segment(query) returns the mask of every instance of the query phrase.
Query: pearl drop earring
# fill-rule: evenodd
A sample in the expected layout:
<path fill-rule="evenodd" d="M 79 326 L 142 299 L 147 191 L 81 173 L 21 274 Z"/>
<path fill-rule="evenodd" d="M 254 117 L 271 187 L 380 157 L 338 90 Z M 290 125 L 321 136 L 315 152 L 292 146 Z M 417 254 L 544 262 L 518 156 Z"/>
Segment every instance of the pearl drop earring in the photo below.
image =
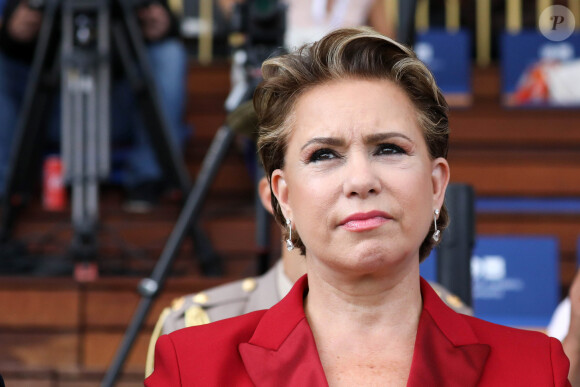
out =
<path fill-rule="evenodd" d="M 292 241 L 292 227 L 291 222 L 288 218 L 286 221 L 286 225 L 288 226 L 289 230 L 289 236 L 286 240 L 286 247 L 288 251 L 292 251 L 294 249 L 294 245 Z"/>
<path fill-rule="evenodd" d="M 440 230 L 437 229 L 437 218 L 439 215 L 440 211 L 439 209 L 435 209 L 434 212 L 434 228 L 435 230 L 432 236 L 433 240 L 434 240 L 437 242 L 439 241 L 440 237 Z"/>

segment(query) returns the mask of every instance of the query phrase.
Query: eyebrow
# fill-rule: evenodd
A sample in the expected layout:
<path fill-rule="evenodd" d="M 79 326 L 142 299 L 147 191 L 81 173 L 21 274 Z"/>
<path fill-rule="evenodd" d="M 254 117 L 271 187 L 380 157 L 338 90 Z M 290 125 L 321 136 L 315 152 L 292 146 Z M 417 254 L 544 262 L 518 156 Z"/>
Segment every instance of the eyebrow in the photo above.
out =
<path fill-rule="evenodd" d="M 369 135 L 364 138 L 365 143 L 370 144 L 376 143 L 387 140 L 390 138 L 397 137 L 403 138 L 410 142 L 413 142 L 413 140 L 407 136 L 401 133 L 395 132 L 384 132 L 382 133 L 376 133 Z M 315 137 L 306 142 L 302 147 L 301 150 L 303 150 L 310 145 L 314 144 L 336 146 L 340 146 L 344 145 L 344 140 L 339 138 L 331 137 Z"/>
<path fill-rule="evenodd" d="M 310 145 L 313 144 L 327 145 L 334 146 L 342 146 L 345 142 L 341 139 L 333 137 L 315 137 L 306 142 L 302 147 L 301 150 L 303 150 Z"/>
<path fill-rule="evenodd" d="M 413 142 L 413 140 L 407 136 L 401 133 L 397 132 L 388 132 L 384 133 L 377 133 L 366 136 L 365 137 L 365 143 L 377 143 L 386 140 L 390 138 L 397 137 L 403 138 L 410 142 Z"/>

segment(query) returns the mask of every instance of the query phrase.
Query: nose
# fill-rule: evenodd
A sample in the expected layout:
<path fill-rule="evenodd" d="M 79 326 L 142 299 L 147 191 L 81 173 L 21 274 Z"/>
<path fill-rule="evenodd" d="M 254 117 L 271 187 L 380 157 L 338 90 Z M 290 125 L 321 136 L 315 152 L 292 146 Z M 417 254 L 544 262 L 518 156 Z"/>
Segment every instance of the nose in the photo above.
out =
<path fill-rule="evenodd" d="M 367 154 L 362 155 L 360 154 L 349 158 L 345 166 L 345 173 L 343 186 L 344 188 L 344 194 L 348 197 L 356 197 L 365 198 L 371 195 L 380 193 L 381 186 L 380 181 Z"/>

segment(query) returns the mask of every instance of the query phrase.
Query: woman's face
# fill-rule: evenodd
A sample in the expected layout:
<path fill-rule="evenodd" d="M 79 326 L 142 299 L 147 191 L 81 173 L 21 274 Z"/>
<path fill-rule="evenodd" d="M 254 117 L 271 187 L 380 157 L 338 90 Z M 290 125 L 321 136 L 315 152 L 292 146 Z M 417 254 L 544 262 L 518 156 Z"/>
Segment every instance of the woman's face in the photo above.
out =
<path fill-rule="evenodd" d="M 447 161 L 441 158 L 431 160 L 423 134 L 417 123 L 414 107 L 404 92 L 389 80 L 371 80 L 349 79 L 326 83 L 312 88 L 298 98 L 295 108 L 295 122 L 288 140 L 284 170 L 275 170 L 272 175 L 272 186 L 286 219 L 290 219 L 306 247 L 308 259 L 336 270 L 347 270 L 351 273 L 366 274 L 392 269 L 393 265 L 419 263 L 418 252 L 433 220 L 433 210 L 441 208 L 449 176 Z"/>

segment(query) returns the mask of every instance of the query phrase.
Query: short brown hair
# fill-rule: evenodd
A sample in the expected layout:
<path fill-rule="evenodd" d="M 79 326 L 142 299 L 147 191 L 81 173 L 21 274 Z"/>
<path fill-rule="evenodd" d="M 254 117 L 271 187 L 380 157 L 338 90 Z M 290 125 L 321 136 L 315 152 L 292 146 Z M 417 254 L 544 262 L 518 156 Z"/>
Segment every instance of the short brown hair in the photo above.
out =
<path fill-rule="evenodd" d="M 272 58 L 262 64 L 263 81 L 256 90 L 254 96 L 254 105 L 258 118 L 259 128 L 258 147 L 259 155 L 269 181 L 274 170 L 283 168 L 287 143 L 294 120 L 294 109 L 297 99 L 306 91 L 314 87 L 334 80 L 347 79 L 387 79 L 399 86 L 407 95 L 415 108 L 417 115 L 417 121 L 423 132 L 431 158 L 447 157 L 449 129 L 447 112 L 448 106 L 431 73 L 409 48 L 366 27 L 356 28 L 340 29 L 330 33 L 317 42 L 305 46 L 292 53 Z M 432 238 L 434 230 L 433 225 L 420 247 L 419 255 L 421 261 L 426 258 L 436 243 Z M 276 197 L 272 194 L 272 205 L 277 222 L 281 225 L 285 225 L 285 220 Z M 447 209 L 443 204 L 438 221 L 438 229 L 444 230 L 449 221 Z M 293 242 L 305 255 L 305 248 L 297 232 L 293 232 Z"/>

